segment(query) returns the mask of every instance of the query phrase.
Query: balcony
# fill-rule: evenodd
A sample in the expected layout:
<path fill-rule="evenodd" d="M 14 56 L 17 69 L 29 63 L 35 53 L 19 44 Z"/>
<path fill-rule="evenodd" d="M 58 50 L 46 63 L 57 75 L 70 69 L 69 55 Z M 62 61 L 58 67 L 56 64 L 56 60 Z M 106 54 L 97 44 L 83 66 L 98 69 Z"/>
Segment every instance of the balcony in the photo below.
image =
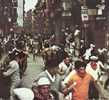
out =
<path fill-rule="evenodd" d="M 68 1 L 64 0 L 62 2 L 62 10 L 63 8 L 62 16 L 71 16 L 72 14 L 71 15 L 72 2 L 69 0 Z"/>

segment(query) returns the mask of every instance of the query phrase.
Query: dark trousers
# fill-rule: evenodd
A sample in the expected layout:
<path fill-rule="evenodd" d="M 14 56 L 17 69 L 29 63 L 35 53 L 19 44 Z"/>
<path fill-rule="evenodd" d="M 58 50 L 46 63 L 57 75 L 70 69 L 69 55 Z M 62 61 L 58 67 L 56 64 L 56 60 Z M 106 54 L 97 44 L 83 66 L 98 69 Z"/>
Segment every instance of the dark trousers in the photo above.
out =
<path fill-rule="evenodd" d="M 90 82 L 89 89 L 89 100 L 90 100 L 94 99 L 99 100 L 99 95 L 98 91 L 95 86 L 93 82 Z"/>
<path fill-rule="evenodd" d="M 105 83 L 104 85 L 104 89 L 108 89 L 107 88 L 109 84 L 109 78 L 108 78 Z"/>
<path fill-rule="evenodd" d="M 4 78 L 0 77 L 0 98 L 8 99 L 10 96 L 10 78 L 8 77 Z"/>

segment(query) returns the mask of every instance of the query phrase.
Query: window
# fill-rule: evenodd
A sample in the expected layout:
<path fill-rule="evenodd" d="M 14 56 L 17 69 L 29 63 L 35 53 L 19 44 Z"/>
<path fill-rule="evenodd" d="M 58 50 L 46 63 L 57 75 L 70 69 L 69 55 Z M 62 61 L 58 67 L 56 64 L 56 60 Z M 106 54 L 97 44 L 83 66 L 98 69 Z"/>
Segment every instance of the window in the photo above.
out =
<path fill-rule="evenodd" d="M 97 4 L 97 0 L 86 0 L 86 5 L 87 5 L 89 9 L 95 9 Z"/>
<path fill-rule="evenodd" d="M 63 1 L 62 5 L 64 10 L 70 10 L 71 8 L 71 2 L 69 1 Z"/>
<path fill-rule="evenodd" d="M 13 5 L 15 7 L 19 6 L 18 5 L 17 2 L 14 2 Z"/>
<path fill-rule="evenodd" d="M 17 0 L 12 0 L 12 2 L 17 2 Z"/>

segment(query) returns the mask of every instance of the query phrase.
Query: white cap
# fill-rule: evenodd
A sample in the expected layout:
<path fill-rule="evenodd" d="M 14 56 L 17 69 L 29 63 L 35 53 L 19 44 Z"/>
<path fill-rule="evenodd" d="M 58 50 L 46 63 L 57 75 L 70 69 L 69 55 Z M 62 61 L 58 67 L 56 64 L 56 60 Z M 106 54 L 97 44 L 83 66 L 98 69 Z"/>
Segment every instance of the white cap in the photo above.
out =
<path fill-rule="evenodd" d="M 82 43 L 84 43 L 84 40 L 79 41 Z"/>
<path fill-rule="evenodd" d="M 50 83 L 49 79 L 45 77 L 41 77 L 38 81 L 38 83 L 37 81 L 38 86 L 43 85 L 50 85 Z"/>
<path fill-rule="evenodd" d="M 98 48 L 98 52 L 101 53 L 103 52 L 102 49 Z"/>
<path fill-rule="evenodd" d="M 94 44 L 90 44 L 90 47 L 95 47 L 95 45 Z"/>
<path fill-rule="evenodd" d="M 98 60 L 98 57 L 96 56 L 92 56 L 91 55 L 90 60 Z"/>
<path fill-rule="evenodd" d="M 61 49 L 59 46 L 55 45 L 54 45 L 50 48 L 53 50 L 57 50 Z"/>
<path fill-rule="evenodd" d="M 18 96 L 17 97 L 21 100 L 33 100 L 34 98 L 34 94 L 32 90 L 28 88 L 17 88 L 13 90 L 14 94 Z"/>

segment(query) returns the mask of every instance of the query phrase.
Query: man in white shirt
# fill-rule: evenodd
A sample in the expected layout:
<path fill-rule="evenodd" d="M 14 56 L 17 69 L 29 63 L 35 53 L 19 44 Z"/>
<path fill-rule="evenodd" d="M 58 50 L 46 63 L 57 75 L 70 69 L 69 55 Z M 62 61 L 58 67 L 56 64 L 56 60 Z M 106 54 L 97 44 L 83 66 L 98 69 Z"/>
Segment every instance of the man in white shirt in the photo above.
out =
<path fill-rule="evenodd" d="M 13 51 L 11 55 L 10 56 L 11 61 L 9 62 L 8 69 L 7 70 L 3 72 L 4 77 L 8 77 L 9 76 L 11 80 L 10 92 L 11 96 L 11 98 L 10 96 L 11 100 L 14 100 L 13 95 L 13 89 L 17 88 L 20 84 L 21 80 L 20 79 L 20 74 L 19 70 L 20 71 L 18 62 L 19 63 L 21 59 L 21 57 L 20 52 L 16 51 Z"/>
<path fill-rule="evenodd" d="M 63 61 L 59 64 L 59 70 L 58 71 L 60 75 L 68 75 L 71 70 L 73 69 L 73 65 L 72 65 L 69 57 L 67 57 L 69 56 L 65 57 Z"/>
<path fill-rule="evenodd" d="M 49 79 L 51 86 L 51 90 L 55 92 L 55 94 L 59 93 L 59 92 L 61 89 L 60 90 L 61 86 L 61 77 L 59 75 L 58 73 L 57 75 L 58 71 L 58 66 L 61 61 L 60 62 L 59 55 L 57 53 L 59 52 L 57 51 L 53 52 L 55 51 L 51 51 L 47 57 L 49 57 L 45 59 L 45 64 L 46 70 L 42 72 L 38 75 L 33 83 L 33 86 L 32 86 L 34 90 L 34 87 L 38 86 L 38 82 L 41 77 L 45 77 Z M 55 97 L 56 97 L 56 100 L 60 99 L 59 98 L 57 94 Z"/>
<path fill-rule="evenodd" d="M 91 75 L 94 79 L 94 80 L 98 81 L 96 80 L 99 80 L 101 73 L 100 65 L 99 65 L 98 61 L 98 57 L 96 56 L 92 56 L 91 55 L 90 60 L 86 67 L 86 72 Z M 89 88 L 90 88 L 89 91 L 89 98 L 92 99 L 97 99 L 98 100 L 99 96 L 98 92 L 93 83 L 94 82 L 91 82 Z"/>

